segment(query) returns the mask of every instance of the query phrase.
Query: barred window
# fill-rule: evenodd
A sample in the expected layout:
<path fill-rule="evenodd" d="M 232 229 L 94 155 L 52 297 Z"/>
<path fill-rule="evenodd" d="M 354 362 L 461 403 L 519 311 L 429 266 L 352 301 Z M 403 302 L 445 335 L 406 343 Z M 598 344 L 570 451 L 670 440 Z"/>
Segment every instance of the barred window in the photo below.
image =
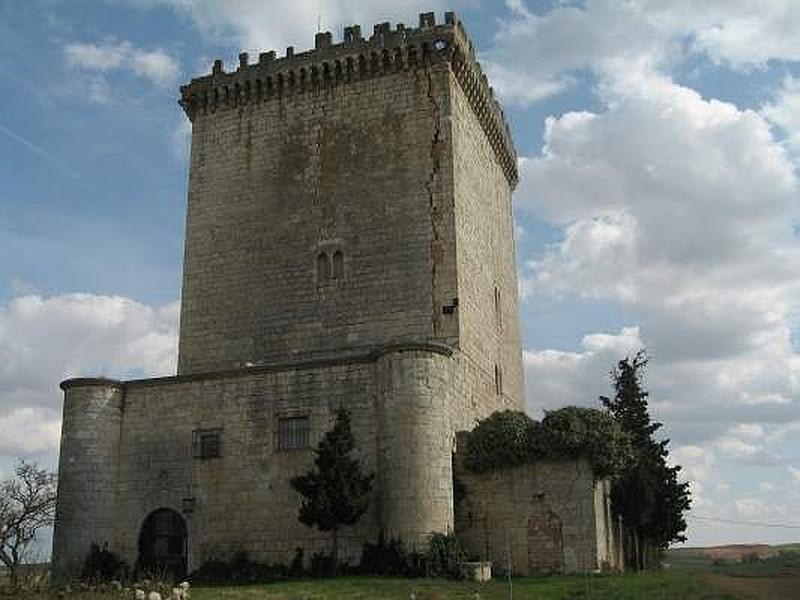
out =
<path fill-rule="evenodd" d="M 194 458 L 201 459 L 221 458 L 221 429 L 200 429 L 193 431 L 192 448 Z"/>
<path fill-rule="evenodd" d="M 280 418 L 278 421 L 278 450 L 287 450 L 307 448 L 310 446 L 310 422 L 307 416 L 295 417 Z"/>

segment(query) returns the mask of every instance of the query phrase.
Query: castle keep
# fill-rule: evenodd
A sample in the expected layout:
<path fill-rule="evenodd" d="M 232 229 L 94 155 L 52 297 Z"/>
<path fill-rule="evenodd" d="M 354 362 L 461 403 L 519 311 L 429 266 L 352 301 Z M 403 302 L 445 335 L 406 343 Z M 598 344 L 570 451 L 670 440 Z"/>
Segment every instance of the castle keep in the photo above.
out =
<path fill-rule="evenodd" d="M 350 410 L 360 461 L 376 477 L 370 510 L 356 525 L 340 532 L 340 555 L 357 563 L 363 541 L 375 541 L 380 530 L 419 546 L 432 531 L 449 532 L 455 527 L 453 477 L 456 434 L 496 410 L 524 408 L 511 198 L 517 180 L 516 155 L 503 114 L 475 58 L 471 42 L 453 12 L 440 24 L 427 12 L 415 28 L 381 24 L 366 38 L 357 26 L 345 28 L 343 42 L 334 44 L 330 33 L 318 33 L 313 51 L 262 54 L 253 63 L 242 53 L 237 70 L 228 73 L 217 60 L 211 73 L 182 87 L 180 103 L 193 124 L 178 365 L 176 376 L 142 380 L 72 379 L 61 383 L 65 395 L 53 564 L 60 577 L 78 573 L 91 543 L 105 544 L 131 565 L 156 561 L 191 571 L 207 560 L 246 551 L 253 560 L 288 563 L 299 546 L 309 555 L 329 549 L 330 537 L 297 521 L 299 499 L 288 480 L 311 467 L 314 446 L 331 426 L 337 408 Z"/>

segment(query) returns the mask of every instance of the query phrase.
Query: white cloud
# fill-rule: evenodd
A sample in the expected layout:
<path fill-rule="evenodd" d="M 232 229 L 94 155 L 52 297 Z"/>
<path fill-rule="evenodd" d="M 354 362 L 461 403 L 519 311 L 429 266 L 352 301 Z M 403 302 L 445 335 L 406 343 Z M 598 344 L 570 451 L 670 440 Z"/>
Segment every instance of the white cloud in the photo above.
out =
<path fill-rule="evenodd" d="M 117 70 L 128 71 L 139 77 L 146 79 L 158 86 L 168 88 L 176 85 L 180 70 L 178 60 L 160 49 L 146 50 L 136 47 L 127 41 L 116 42 L 108 41 L 100 44 L 86 43 L 69 43 L 64 48 L 64 53 L 69 64 L 75 67 L 91 72 L 103 73 Z M 95 84 L 95 100 L 102 101 L 106 100 L 107 84 L 102 77 L 96 76 L 93 80 Z"/>
<path fill-rule="evenodd" d="M 371 35 L 373 25 L 383 21 L 402 22 L 415 27 L 419 12 L 437 11 L 437 20 L 442 21 L 444 9 L 461 4 L 466 0 L 446 3 L 441 0 L 379 0 L 372 2 L 364 2 L 360 0 L 300 0 L 288 3 L 275 0 L 238 0 L 234 2 L 220 2 L 216 0 L 131 0 L 135 4 L 144 6 L 165 5 L 184 15 L 188 15 L 200 31 L 217 39 L 251 51 L 275 50 L 280 52 L 288 46 L 295 46 L 298 50 L 313 47 L 313 34 L 319 21 L 323 30 L 332 30 L 339 36 L 342 25 L 361 24 L 363 35 Z"/>
<path fill-rule="evenodd" d="M 178 305 L 174 303 L 163 307 L 150 307 L 126 298 L 88 294 L 69 294 L 46 298 L 36 295 L 17 297 L 0 309 L 0 456 L 54 454 L 57 448 L 60 425 L 62 395 L 57 383 L 68 377 L 85 375 L 119 377 L 164 375 L 174 372 L 176 362 Z"/>
<path fill-rule="evenodd" d="M 800 60 L 800 31 L 797 26 L 800 21 L 800 5 L 792 0 L 773 0 L 763 3 L 754 3 L 747 0 L 715 0 L 704 4 L 703 10 L 697 10 L 697 5 L 689 0 L 674 3 L 671 13 L 677 23 L 685 23 L 684 27 L 695 36 L 694 46 L 698 49 L 704 51 L 715 61 L 727 63 L 736 68 L 745 69 L 764 66 L 770 59 L 794 61 Z M 656 0 L 647 0 L 650 5 L 657 4 Z"/>
<path fill-rule="evenodd" d="M 522 0 L 507 2 L 511 15 L 502 21 L 492 47 L 486 55 L 493 81 L 506 100 L 526 104 L 562 90 L 573 82 L 572 72 L 587 70 L 602 76 L 612 73 L 624 73 L 633 64 L 664 69 L 692 54 L 704 54 L 713 61 L 743 70 L 763 67 L 770 59 L 800 61 L 800 4 L 792 0 L 776 0 L 756 3 L 745 0 L 705 0 L 700 10 L 694 0 L 627 0 L 588 0 L 582 5 L 560 5 L 542 14 L 533 13 Z"/>
<path fill-rule="evenodd" d="M 604 70 L 611 69 L 613 64 L 637 62 L 658 63 L 666 54 L 669 37 L 659 20 L 651 18 L 638 7 L 636 2 L 615 2 L 611 0 L 587 0 L 585 7 L 572 5 L 559 6 L 543 14 L 536 14 L 528 10 L 525 3 L 520 0 L 509 3 L 513 15 L 502 22 L 494 37 L 494 44 L 484 55 L 492 82 L 506 101 L 526 104 L 562 90 L 574 83 L 573 73 L 587 69 Z"/>
<path fill-rule="evenodd" d="M 59 411 L 38 407 L 15 407 L 0 416 L 0 455 L 38 455 L 51 453 L 59 446 L 61 418 Z"/>
<path fill-rule="evenodd" d="M 748 424 L 744 423 L 736 426 L 731 430 L 731 434 L 747 439 L 754 440 L 758 440 L 764 437 L 765 435 L 764 427 L 758 424 Z"/>
<path fill-rule="evenodd" d="M 710 449 L 696 445 L 685 445 L 674 448 L 670 453 L 670 461 L 676 465 L 681 465 L 682 469 L 682 474 L 684 481 L 690 481 L 705 482 L 708 480 L 716 461 L 715 453 Z"/>
<path fill-rule="evenodd" d="M 119 68 L 128 57 L 132 46 L 127 41 L 116 45 L 110 44 L 101 45 L 78 43 L 72 43 L 65 46 L 64 51 L 69 63 L 90 70 L 105 71 Z"/>
<path fill-rule="evenodd" d="M 522 209 L 564 230 L 563 239 L 528 261 L 522 287 L 533 311 L 537 297 L 559 294 L 616 301 L 638 327 L 642 342 L 653 356 L 650 375 L 661 418 L 680 421 L 687 441 L 721 434 L 732 422 L 756 423 L 800 420 L 797 360 L 791 344 L 794 308 L 800 299 L 800 255 L 793 226 L 797 219 L 798 182 L 791 160 L 772 136 L 768 122 L 758 114 L 724 102 L 702 99 L 698 93 L 651 72 L 633 70 L 620 77 L 606 78 L 602 90 L 606 110 L 596 113 L 571 113 L 548 120 L 542 154 L 521 161 L 522 184 L 516 198 Z M 574 374 L 579 384 L 584 375 Z"/>
<path fill-rule="evenodd" d="M 36 285 L 22 278 L 14 277 L 11 281 L 10 287 L 14 295 L 24 295 L 33 294 L 37 293 Z"/>
<path fill-rule="evenodd" d="M 599 407 L 598 397 L 609 393 L 610 386 L 609 371 L 624 356 L 633 354 L 643 345 L 637 328 L 624 328 L 617 334 L 595 334 L 584 337 L 581 343 L 581 350 L 577 352 L 568 352 L 551 350 L 535 351 L 524 351 L 523 356 L 529 411 L 537 415 L 539 411 L 558 408 L 566 404 L 572 404 Z"/>
<path fill-rule="evenodd" d="M 793 467 L 788 467 L 789 474 L 796 483 L 800 483 L 800 469 Z"/>
<path fill-rule="evenodd" d="M 734 512 L 735 516 L 746 519 L 757 520 L 764 520 L 775 516 L 776 505 L 769 505 L 761 500 L 756 498 L 743 497 L 738 498 L 733 501 Z"/>
<path fill-rule="evenodd" d="M 182 164 L 187 164 L 190 156 L 192 124 L 189 119 L 181 115 L 180 119 L 170 134 L 170 150 L 173 157 L 177 161 Z"/>
<path fill-rule="evenodd" d="M 796 159 L 800 158 L 800 80 L 788 76 L 784 80 L 773 101 L 763 105 L 761 112 L 763 116 L 780 129 L 784 136 L 784 142 Z"/>

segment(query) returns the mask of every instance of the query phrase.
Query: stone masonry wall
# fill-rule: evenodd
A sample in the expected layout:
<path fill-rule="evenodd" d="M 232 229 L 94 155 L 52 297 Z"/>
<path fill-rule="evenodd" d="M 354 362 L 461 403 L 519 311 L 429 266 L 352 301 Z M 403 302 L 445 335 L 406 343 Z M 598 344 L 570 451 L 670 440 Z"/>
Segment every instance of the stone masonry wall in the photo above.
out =
<path fill-rule="evenodd" d="M 188 526 L 190 571 L 211 558 L 230 558 L 236 551 L 246 551 L 254 560 L 289 563 L 297 547 L 303 547 L 307 561 L 315 551 L 329 551 L 329 536 L 301 524 L 296 517 L 301 497 L 289 487 L 289 479 L 312 468 L 314 447 L 333 423 L 335 410 L 342 407 L 350 409 L 358 456 L 367 472 L 377 472 L 376 441 L 378 434 L 372 364 L 368 362 L 304 368 L 171 383 L 146 382 L 129 384 L 120 453 L 119 506 L 114 546 L 131 565 L 136 559 L 139 530 L 146 516 L 160 507 L 182 512 Z M 310 416 L 311 447 L 300 450 L 277 451 L 277 419 L 289 416 Z M 356 527 L 342 531 L 340 545 L 341 555 L 351 560 L 359 559 L 362 539 L 372 539 L 377 535 L 376 502 Z M 221 458 L 201 460 L 192 457 L 192 430 L 221 428 Z M 190 512 L 183 504 L 191 498 Z"/>
<path fill-rule="evenodd" d="M 496 409 L 508 408 L 509 397 L 495 395 L 490 375 L 474 367 L 466 355 L 445 347 L 429 349 L 411 346 L 365 354 L 357 358 L 248 369 L 191 377 L 165 378 L 99 385 L 78 380 L 67 383 L 55 554 L 64 565 L 63 573 L 76 572 L 91 543 L 106 544 L 132 565 L 137 561 L 139 532 L 146 517 L 159 508 L 167 508 L 183 514 L 188 530 L 188 568 L 193 569 L 211 558 L 229 558 L 238 551 L 246 551 L 254 560 L 289 563 L 297 547 L 303 547 L 307 561 L 314 552 L 330 552 L 330 536 L 298 523 L 299 496 L 289 487 L 289 479 L 312 468 L 313 448 L 332 425 L 336 408 L 350 409 L 358 456 L 367 471 L 377 474 L 371 508 L 355 527 L 343 529 L 339 540 L 342 557 L 356 564 L 364 541 L 374 541 L 381 529 L 421 549 L 430 532 L 454 530 L 452 472 L 455 433 Z M 312 428 L 309 449 L 278 452 L 276 441 L 278 418 L 309 415 Z M 193 430 L 220 429 L 221 457 L 203 460 L 192 456 Z"/>
<path fill-rule="evenodd" d="M 454 80 L 452 87 L 452 124 L 455 212 L 457 241 L 460 330 L 460 348 L 494 378 L 494 365 L 499 367 L 503 391 L 520 410 L 524 408 L 523 376 L 521 358 L 517 283 L 513 220 L 511 206 L 511 189 L 504 173 L 463 90 Z"/>
<path fill-rule="evenodd" d="M 447 64 L 439 63 L 376 78 L 194 116 L 178 373 L 208 371 L 327 353 L 408 339 L 456 338 L 457 317 L 442 315 L 442 306 L 456 297 L 454 235 L 447 235 L 446 188 L 450 147 L 444 112 L 448 107 Z M 343 252 L 345 270 L 341 279 L 319 279 L 316 264 L 319 253 Z"/>
<path fill-rule="evenodd" d="M 585 460 L 544 461 L 484 474 L 471 473 L 462 467 L 463 453 L 460 453 L 455 474 L 466 494 L 456 508 L 456 533 L 474 558 L 493 561 L 493 569 L 506 573 L 509 563 L 515 575 L 589 572 L 600 568 L 608 557 L 598 554 L 598 535 L 604 535 L 605 514 L 596 510 L 596 486 L 603 487 L 603 482 L 595 484 L 589 463 Z"/>

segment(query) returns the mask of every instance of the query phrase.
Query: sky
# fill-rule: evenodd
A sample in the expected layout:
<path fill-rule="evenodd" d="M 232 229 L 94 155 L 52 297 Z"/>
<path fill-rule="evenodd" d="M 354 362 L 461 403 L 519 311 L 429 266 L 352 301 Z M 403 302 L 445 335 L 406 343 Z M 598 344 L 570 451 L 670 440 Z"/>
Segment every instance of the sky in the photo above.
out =
<path fill-rule="evenodd" d="M 609 372 L 620 359 L 645 347 L 651 359 L 645 375 L 653 412 L 694 495 L 688 533 L 690 545 L 800 540 L 800 222 L 798 218 L 800 147 L 800 3 L 795 0 L 583 0 L 450 0 L 294 0 L 0 0 L 0 405 L 0 477 L 9 475 L 18 456 L 56 467 L 62 402 L 58 382 L 73 375 L 101 375 L 124 378 L 172 374 L 176 363 L 190 125 L 177 104 L 179 85 L 208 72 L 215 57 L 233 67 L 239 52 L 310 48 L 319 24 L 340 40 L 343 25 L 359 23 L 366 32 L 382 20 L 416 25 L 418 12 L 456 10 L 464 21 L 508 117 L 519 155 L 521 181 L 514 196 L 528 410 L 534 416 L 566 404 L 599 407 L 597 397 L 610 392 Z"/>

